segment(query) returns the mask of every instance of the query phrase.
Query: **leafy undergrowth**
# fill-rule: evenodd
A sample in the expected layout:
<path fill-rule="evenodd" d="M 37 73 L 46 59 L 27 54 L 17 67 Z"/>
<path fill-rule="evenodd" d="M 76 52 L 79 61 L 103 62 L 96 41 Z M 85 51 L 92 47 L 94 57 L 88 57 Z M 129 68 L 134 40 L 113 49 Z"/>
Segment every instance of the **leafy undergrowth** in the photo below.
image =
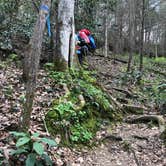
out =
<path fill-rule="evenodd" d="M 51 166 L 53 163 L 49 156 L 48 151 L 52 150 L 51 147 L 53 147 L 57 145 L 55 141 L 44 137 L 40 137 L 40 135 L 39 133 L 35 133 L 31 135 L 27 133 L 19 132 L 10 132 L 10 134 L 14 137 L 16 142 L 12 142 L 16 145 L 15 149 L 10 149 L 10 153 L 9 151 L 10 156 L 9 160 L 3 163 L 9 165 L 15 163 L 15 165 L 27 165 L 25 166 L 46 165 Z M 22 160 L 17 160 L 20 159 Z"/>
<path fill-rule="evenodd" d="M 0 70 L 0 130 L 0 165 L 14 165 L 17 157 L 17 165 L 23 166 L 23 163 L 27 158 L 27 153 L 23 153 L 18 155 L 12 156 L 9 151 L 17 150 L 16 144 L 17 138 L 12 137 L 10 133 L 12 131 L 17 131 L 19 127 L 18 123 L 21 111 L 23 108 L 23 104 L 25 100 L 25 90 L 24 85 L 22 79 L 22 70 L 20 67 L 21 62 L 19 61 L 16 62 L 11 59 L 6 59 L 8 60 L 0 62 L 2 64 Z M 59 86 L 52 83 L 52 79 L 48 77 L 48 73 L 44 70 L 40 69 L 38 76 L 38 79 L 36 92 L 31 120 L 31 126 L 29 130 L 30 137 L 35 133 L 39 133 L 41 138 L 52 139 L 59 144 L 60 140 L 59 136 L 52 138 L 49 134 L 46 129 L 44 123 L 44 119 L 45 115 L 49 109 L 51 104 L 53 100 L 60 98 L 62 96 L 64 96 L 65 92 L 63 88 Z M 47 153 L 51 160 L 53 165 L 62 165 L 66 163 L 75 163 L 78 157 L 78 153 L 73 152 L 70 148 L 60 147 L 58 146 L 49 148 L 44 142 L 43 149 L 44 147 L 44 154 Z M 43 157 L 37 155 L 36 158 L 40 160 L 39 162 L 45 162 Z M 31 149 L 31 152 L 34 153 L 34 149 Z M 30 156 L 34 159 L 34 154 Z M 12 162 L 9 164 L 9 160 Z"/>
<path fill-rule="evenodd" d="M 117 111 L 115 114 L 115 109 L 110 102 L 107 95 L 96 85 L 96 80 L 93 73 L 82 69 L 78 70 L 74 69 L 71 69 L 70 72 L 53 72 L 55 71 L 50 72 L 50 76 L 54 81 L 54 83 L 66 87 L 66 94 L 58 100 L 53 100 L 52 107 L 46 116 L 46 121 L 47 127 L 50 133 L 54 135 L 60 134 L 62 140 L 62 144 L 70 146 L 75 145 L 81 146 L 82 145 L 91 146 L 97 142 L 92 139 L 95 137 L 96 133 L 100 128 L 101 124 L 105 121 L 109 123 L 115 121 L 118 117 Z"/>
<path fill-rule="evenodd" d="M 166 75 L 166 71 L 164 66 L 166 65 L 166 60 L 164 57 L 152 59 L 144 56 L 143 73 L 140 73 L 138 69 L 139 69 L 139 55 L 134 55 L 132 63 L 130 72 L 126 72 L 127 68 L 127 64 L 120 63 L 115 61 L 115 67 L 117 66 L 115 73 L 111 72 L 114 73 L 110 77 L 114 80 L 110 82 L 109 87 L 114 87 L 122 89 L 128 91 L 131 95 L 126 96 L 124 93 L 120 93 L 116 90 L 113 90 L 114 96 L 120 100 L 124 101 L 125 103 L 138 105 L 142 105 L 148 107 L 150 111 L 154 110 L 156 112 L 160 113 L 165 114 L 166 106 L 166 79 L 165 81 Z M 129 55 L 125 55 L 121 56 L 119 54 L 118 58 L 123 60 L 127 62 L 128 56 Z M 141 76 L 141 81 L 140 79 Z"/>
<path fill-rule="evenodd" d="M 148 58 L 144 58 L 144 69 L 143 73 L 138 72 L 139 64 L 139 57 L 138 55 L 133 58 L 131 73 L 126 73 L 127 68 L 127 64 L 120 61 L 115 60 L 115 61 L 108 58 L 93 56 L 95 57 L 88 57 L 88 61 L 91 63 L 92 69 L 95 68 L 97 69 L 97 78 L 103 85 L 111 95 L 117 99 L 121 103 L 137 106 L 148 109 L 143 109 L 143 117 L 147 115 L 153 115 L 161 117 L 166 121 L 165 110 L 166 110 L 164 106 L 165 100 L 165 84 L 164 67 L 165 61 L 160 62 L 157 60 Z M 90 151 L 86 156 L 82 164 L 88 166 L 93 165 L 99 165 L 103 166 L 108 165 L 152 165 L 159 166 L 165 164 L 165 149 L 164 142 L 159 138 L 165 139 L 165 132 L 163 132 L 161 136 L 161 131 L 151 122 L 144 124 L 141 123 L 137 124 L 129 124 L 124 122 L 114 127 L 111 131 L 111 135 L 120 136 L 124 141 L 114 141 L 111 136 L 108 138 L 109 142 L 105 145 L 101 146 L 94 151 Z M 124 115 L 124 119 L 128 118 L 139 117 L 136 111 L 128 112 L 124 110 L 127 114 Z M 119 56 L 118 59 L 127 60 L 128 56 Z M 139 79 L 140 75 L 142 78 L 141 82 Z"/>
<path fill-rule="evenodd" d="M 41 138 L 51 138 L 46 128 L 50 129 L 49 124 L 45 125 L 45 121 L 48 122 L 56 121 L 60 127 L 57 131 L 51 132 L 55 135 L 60 134 L 64 131 L 61 138 L 58 135 L 54 137 L 57 143 L 61 142 L 70 146 L 76 144 L 90 146 L 96 144 L 95 136 L 100 127 L 101 124 L 108 123 L 114 118 L 115 114 L 114 110 L 105 93 L 101 91 L 97 85 L 94 76 L 96 74 L 81 70 L 80 72 L 71 69 L 70 73 L 62 73 L 52 72 L 50 77 L 46 71 L 40 69 L 38 79 L 37 88 L 31 120 L 31 127 L 29 131 L 31 138 L 36 133 L 40 134 Z M 13 138 L 9 132 L 18 130 L 19 126 L 18 125 L 19 117 L 25 101 L 25 91 L 22 79 L 22 72 L 20 66 L 21 63 L 12 59 L 11 60 L 7 59 L 1 63 L 0 76 L 0 87 L 3 91 L 0 91 L 1 98 L 0 99 L 0 110 L 1 108 L 0 117 L 1 118 L 0 127 L 1 132 L 0 135 L 1 140 L 0 143 L 0 160 L 2 165 L 9 165 L 13 163 L 17 160 L 17 166 L 22 165 L 28 157 L 28 153 L 32 153 L 29 157 L 34 160 L 34 159 L 38 159 L 34 162 L 45 163 L 46 155 L 35 154 L 35 149 L 33 149 L 32 142 L 29 138 L 24 139 L 29 142 L 30 140 L 31 148 L 28 150 L 24 149 L 23 145 L 21 151 L 16 145 L 17 139 Z M 48 154 L 53 164 L 63 165 L 65 163 L 72 163 L 77 162 L 78 150 L 76 153 L 72 150 L 68 148 L 56 146 L 49 149 L 44 145 L 42 149 L 44 148 L 44 154 Z M 15 150 L 15 154 L 11 155 L 10 151 Z M 52 115 L 58 115 L 57 119 L 52 117 Z M 66 83 L 69 94 L 66 90 L 65 85 Z M 70 130 L 65 130 L 69 127 L 70 125 Z M 65 119 L 60 122 L 61 118 Z M 14 55 L 14 59 L 18 59 Z M 50 120 L 46 120 L 49 116 Z M 27 147 L 27 143 L 23 144 Z M 67 156 L 65 158 L 61 156 Z M 63 134 L 65 135 L 63 139 Z"/>

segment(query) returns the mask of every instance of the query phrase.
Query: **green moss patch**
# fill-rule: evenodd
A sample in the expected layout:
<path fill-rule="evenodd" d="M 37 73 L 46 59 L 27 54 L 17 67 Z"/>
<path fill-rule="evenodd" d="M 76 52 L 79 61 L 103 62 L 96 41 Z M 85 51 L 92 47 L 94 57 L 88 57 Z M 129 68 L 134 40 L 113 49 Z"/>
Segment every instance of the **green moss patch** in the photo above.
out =
<path fill-rule="evenodd" d="M 99 130 L 101 124 L 103 119 L 110 121 L 115 117 L 115 111 L 113 107 L 108 99 L 106 94 L 98 87 L 96 85 L 96 81 L 91 72 L 82 70 L 73 70 L 73 69 L 68 72 L 50 72 L 51 79 L 52 77 L 55 82 L 55 84 L 59 84 L 63 85 L 65 84 L 68 90 L 64 96 L 57 100 L 53 101 L 52 106 L 46 116 L 46 122 L 49 132 L 53 135 L 61 134 L 62 144 L 68 145 L 79 144 L 83 144 L 85 145 L 90 144 L 91 140 L 93 139 L 95 135 L 97 130 Z"/>

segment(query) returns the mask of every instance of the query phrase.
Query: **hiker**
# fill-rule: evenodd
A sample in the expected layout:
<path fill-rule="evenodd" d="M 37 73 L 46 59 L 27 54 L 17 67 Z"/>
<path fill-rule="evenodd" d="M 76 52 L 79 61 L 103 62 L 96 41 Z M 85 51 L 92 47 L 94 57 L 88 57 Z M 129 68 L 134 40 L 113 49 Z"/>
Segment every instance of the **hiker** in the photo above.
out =
<path fill-rule="evenodd" d="M 90 31 L 86 29 L 81 29 L 83 30 L 80 30 L 76 36 L 76 48 L 77 52 L 76 52 L 78 56 L 79 62 L 82 66 L 84 56 L 86 56 L 88 52 L 89 50 L 89 52 L 93 52 L 96 48 L 96 45 L 93 37 L 92 36 Z"/>

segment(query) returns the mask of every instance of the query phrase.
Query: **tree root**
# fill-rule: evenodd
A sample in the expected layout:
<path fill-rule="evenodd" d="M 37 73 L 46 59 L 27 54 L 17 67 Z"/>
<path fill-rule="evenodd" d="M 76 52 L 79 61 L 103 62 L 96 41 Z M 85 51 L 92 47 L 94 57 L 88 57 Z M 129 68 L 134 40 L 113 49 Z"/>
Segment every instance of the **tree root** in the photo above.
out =
<path fill-rule="evenodd" d="M 150 122 L 157 123 L 159 127 L 161 132 L 163 132 L 165 129 L 165 122 L 162 116 L 154 115 L 143 115 L 145 116 L 135 117 L 131 119 L 130 117 L 130 119 L 126 119 L 125 122 L 130 123 L 146 123 Z"/>
<path fill-rule="evenodd" d="M 148 110 L 146 107 L 133 105 L 124 104 L 122 105 L 123 111 L 124 109 L 126 113 L 127 112 L 139 114 L 143 114 L 143 112 Z"/>
<path fill-rule="evenodd" d="M 104 138 L 102 138 L 102 141 L 106 140 L 119 141 L 123 141 L 123 138 L 122 137 L 109 134 L 109 135 L 104 136 Z"/>
<path fill-rule="evenodd" d="M 114 61 L 117 61 L 125 64 L 129 62 L 126 61 L 121 59 L 113 58 Z"/>
<path fill-rule="evenodd" d="M 148 138 L 143 136 L 133 135 L 132 136 L 133 138 L 141 140 L 145 140 L 148 141 Z"/>
<path fill-rule="evenodd" d="M 160 138 L 161 139 L 164 141 L 165 147 L 166 145 L 166 125 L 165 128 L 163 132 L 161 133 Z"/>
<path fill-rule="evenodd" d="M 97 82 L 96 81 L 97 86 L 99 86 L 102 90 L 104 92 L 107 94 L 109 99 L 114 106 L 115 107 L 117 107 L 119 111 L 120 110 L 122 109 L 122 104 L 117 101 L 116 98 L 115 98 L 111 95 L 108 93 L 108 89 L 107 91 L 104 86 L 101 84 Z"/>
<path fill-rule="evenodd" d="M 138 166 L 140 166 L 141 165 L 139 161 L 133 148 L 131 150 L 132 154 L 133 152 L 134 159 L 137 165 Z"/>
<path fill-rule="evenodd" d="M 134 96 L 131 92 L 127 90 L 114 87 L 111 89 L 113 89 L 122 93 L 126 94 L 126 97 L 134 97 Z"/>
<path fill-rule="evenodd" d="M 153 72 L 161 75 L 166 76 L 166 73 L 159 70 L 154 69 L 150 68 L 148 68 L 149 71 L 153 71 Z"/>
<path fill-rule="evenodd" d="M 77 110 L 81 110 L 85 105 L 85 103 L 86 103 L 84 98 L 83 95 L 80 94 L 78 97 L 78 98 L 80 102 L 81 103 L 77 104 L 78 105 L 74 107 L 76 111 Z"/>

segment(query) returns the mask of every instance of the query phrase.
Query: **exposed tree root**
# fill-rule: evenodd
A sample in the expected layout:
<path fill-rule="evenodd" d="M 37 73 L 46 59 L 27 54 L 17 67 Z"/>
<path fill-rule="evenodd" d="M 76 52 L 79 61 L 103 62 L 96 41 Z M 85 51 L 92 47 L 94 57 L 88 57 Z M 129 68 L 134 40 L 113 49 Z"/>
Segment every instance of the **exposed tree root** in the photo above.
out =
<path fill-rule="evenodd" d="M 120 104 L 116 99 L 117 98 L 115 98 L 111 95 L 108 93 L 108 89 L 107 91 L 104 86 L 101 84 L 97 82 L 96 84 L 101 88 L 103 92 L 105 92 L 108 96 L 108 97 L 111 102 L 111 104 L 112 102 L 114 106 L 118 108 L 118 110 L 121 110 L 122 108 L 121 102 Z"/>
<path fill-rule="evenodd" d="M 166 76 L 166 73 L 159 70 L 154 69 L 152 68 L 148 68 L 149 71 L 153 71 L 153 72 L 161 75 Z"/>
<path fill-rule="evenodd" d="M 160 138 L 163 139 L 165 145 L 166 147 L 166 125 L 165 128 L 163 132 L 161 133 Z"/>
<path fill-rule="evenodd" d="M 133 135 L 132 136 L 133 138 L 141 140 L 145 140 L 148 141 L 148 138 L 143 136 Z"/>
<path fill-rule="evenodd" d="M 128 104 L 129 102 L 127 99 L 123 98 L 117 98 L 117 102 L 118 101 L 121 103 Z"/>
<path fill-rule="evenodd" d="M 137 165 L 138 166 L 142 165 L 139 163 L 141 162 L 139 162 L 134 150 L 133 149 L 132 147 L 131 152 L 133 153 L 134 159 Z"/>
<path fill-rule="evenodd" d="M 165 122 L 162 116 L 154 115 L 143 115 L 143 116 L 131 118 L 130 119 L 126 119 L 125 122 L 130 123 L 146 123 L 150 122 L 157 123 L 159 127 L 161 132 L 163 132 L 165 129 Z"/>
<path fill-rule="evenodd" d="M 106 140 L 117 141 L 123 141 L 123 138 L 122 137 L 109 134 L 109 135 L 104 136 L 104 138 L 102 138 L 102 141 Z"/>
<path fill-rule="evenodd" d="M 127 90 L 114 87 L 111 89 L 113 89 L 122 93 L 126 94 L 126 97 L 133 97 L 133 94 L 129 91 Z"/>
<path fill-rule="evenodd" d="M 113 58 L 114 61 L 119 61 L 117 62 L 125 63 L 125 64 L 129 62 L 126 61 L 121 59 Z"/>
<path fill-rule="evenodd" d="M 143 114 L 143 112 L 148 110 L 146 107 L 133 105 L 123 104 L 122 107 L 124 111 L 125 109 L 125 112 L 128 112 L 136 114 Z"/>
<path fill-rule="evenodd" d="M 86 103 L 84 98 L 83 95 L 80 94 L 78 97 L 78 98 L 80 102 L 80 103 L 76 105 L 78 106 L 75 106 L 76 111 L 77 110 L 80 110 L 84 107 Z"/>

